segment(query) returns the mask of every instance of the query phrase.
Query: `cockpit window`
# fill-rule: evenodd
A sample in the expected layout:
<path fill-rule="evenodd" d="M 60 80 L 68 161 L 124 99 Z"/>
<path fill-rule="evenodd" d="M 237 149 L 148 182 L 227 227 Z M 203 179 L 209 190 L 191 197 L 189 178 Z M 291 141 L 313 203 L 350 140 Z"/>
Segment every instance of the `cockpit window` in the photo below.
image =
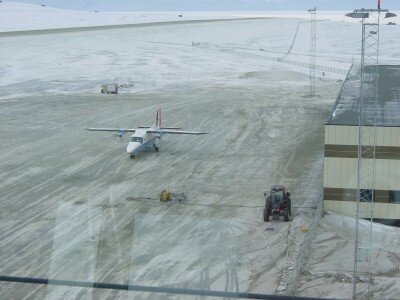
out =
<path fill-rule="evenodd" d="M 136 142 L 143 143 L 143 138 L 141 137 L 131 137 L 131 142 Z"/>

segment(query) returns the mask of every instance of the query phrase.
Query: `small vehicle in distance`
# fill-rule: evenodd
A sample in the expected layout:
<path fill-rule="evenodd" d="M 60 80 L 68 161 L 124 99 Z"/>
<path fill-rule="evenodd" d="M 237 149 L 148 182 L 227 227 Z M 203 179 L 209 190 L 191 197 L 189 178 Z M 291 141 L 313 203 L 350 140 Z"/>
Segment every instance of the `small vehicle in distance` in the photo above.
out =
<path fill-rule="evenodd" d="M 271 214 L 274 220 L 279 220 L 280 216 L 283 216 L 285 222 L 288 222 L 291 215 L 291 202 L 290 193 L 286 189 L 286 187 L 282 185 L 273 185 L 268 195 L 265 191 L 264 196 L 266 197 L 265 206 L 263 213 L 264 222 L 268 222 Z"/>

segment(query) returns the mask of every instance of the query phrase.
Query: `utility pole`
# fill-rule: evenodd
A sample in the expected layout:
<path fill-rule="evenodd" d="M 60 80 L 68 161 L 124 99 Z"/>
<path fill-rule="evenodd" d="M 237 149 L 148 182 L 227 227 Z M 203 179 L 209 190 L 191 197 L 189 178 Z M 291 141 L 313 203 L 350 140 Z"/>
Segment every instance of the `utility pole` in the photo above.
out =
<path fill-rule="evenodd" d="M 315 95 L 315 84 L 316 78 L 315 80 L 316 68 L 316 43 L 317 39 L 316 34 L 316 14 L 317 8 L 315 7 L 306 11 L 310 12 L 310 72 L 309 76 L 310 80 L 310 97 L 314 97 Z"/>
<path fill-rule="evenodd" d="M 385 18 L 396 16 L 390 13 L 386 10 L 381 9 L 381 1 L 378 0 L 377 9 L 360 9 L 346 15 L 349 17 L 362 19 L 361 54 L 361 62 L 359 116 L 358 126 L 357 191 L 355 202 L 355 229 L 354 252 L 353 283 L 353 298 L 369 296 L 371 281 L 372 228 L 373 220 L 373 213 L 375 193 L 375 159 L 376 137 L 376 115 L 373 111 L 367 111 L 367 105 L 365 105 L 366 95 L 365 91 L 368 90 L 370 110 L 374 107 L 378 100 L 379 58 L 379 34 L 381 13 L 385 12 Z M 360 219 L 367 219 L 370 221 L 368 226 L 360 226 Z M 373 116 L 367 120 L 368 115 Z M 361 286 L 364 285 L 363 290 Z"/>

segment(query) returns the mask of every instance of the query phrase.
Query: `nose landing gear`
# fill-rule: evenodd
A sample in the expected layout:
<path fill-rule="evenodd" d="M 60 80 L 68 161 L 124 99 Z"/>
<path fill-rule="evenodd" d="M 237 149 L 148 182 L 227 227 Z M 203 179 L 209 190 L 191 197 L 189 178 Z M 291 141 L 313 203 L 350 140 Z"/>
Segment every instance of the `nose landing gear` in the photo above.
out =
<path fill-rule="evenodd" d="M 133 155 L 132 153 L 130 156 L 130 159 L 134 159 L 135 157 L 134 153 Z"/>

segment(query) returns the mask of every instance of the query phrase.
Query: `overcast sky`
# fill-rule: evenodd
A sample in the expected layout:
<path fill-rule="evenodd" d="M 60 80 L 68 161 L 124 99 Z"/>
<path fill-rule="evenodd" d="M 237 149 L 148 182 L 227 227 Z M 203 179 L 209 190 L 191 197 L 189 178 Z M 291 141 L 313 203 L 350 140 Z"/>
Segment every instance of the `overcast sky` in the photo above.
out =
<path fill-rule="evenodd" d="M 321 10 L 351 10 L 355 8 L 375 8 L 377 0 L 11 0 L 13 1 L 3 0 L 3 2 L 24 2 L 38 4 L 44 4 L 52 7 L 73 9 L 86 10 L 121 11 L 121 10 L 138 11 L 219 11 L 262 11 L 285 10 L 304 10 L 311 7 L 316 6 Z M 400 10 L 400 0 L 382 0 L 382 8 L 387 8 L 393 10 Z"/>

